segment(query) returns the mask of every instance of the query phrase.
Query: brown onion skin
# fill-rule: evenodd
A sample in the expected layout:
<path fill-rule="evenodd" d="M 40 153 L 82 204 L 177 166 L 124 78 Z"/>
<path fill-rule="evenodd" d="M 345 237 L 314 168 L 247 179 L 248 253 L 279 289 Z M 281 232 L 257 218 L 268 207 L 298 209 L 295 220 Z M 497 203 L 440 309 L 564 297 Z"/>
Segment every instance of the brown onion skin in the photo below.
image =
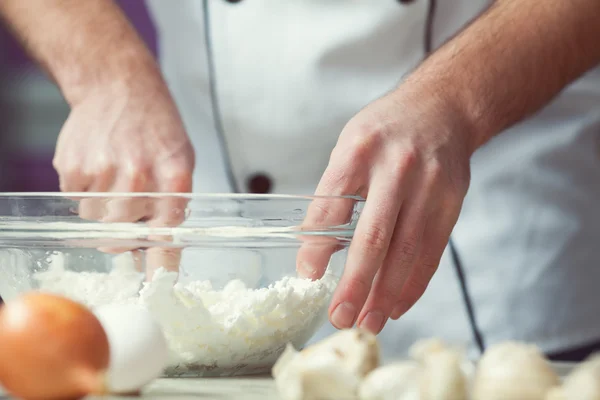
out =
<path fill-rule="evenodd" d="M 105 393 L 104 376 L 109 364 L 109 346 L 108 339 L 100 323 L 90 310 L 78 303 L 60 296 L 42 293 L 30 292 L 8 302 L 0 308 L 0 382 L 6 391 L 16 397 L 27 400 L 79 399 L 89 394 L 101 394 Z"/>

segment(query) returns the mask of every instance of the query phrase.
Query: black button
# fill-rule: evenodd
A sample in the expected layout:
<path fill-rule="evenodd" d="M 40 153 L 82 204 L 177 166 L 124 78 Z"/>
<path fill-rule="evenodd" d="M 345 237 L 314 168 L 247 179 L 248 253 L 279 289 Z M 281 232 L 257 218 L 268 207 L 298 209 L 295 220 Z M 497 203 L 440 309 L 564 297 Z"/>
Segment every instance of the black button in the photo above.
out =
<path fill-rule="evenodd" d="M 229 3 L 237 3 L 241 1 L 242 0 L 225 0 Z"/>
<path fill-rule="evenodd" d="M 416 0 L 397 0 L 402 4 L 408 4 L 413 2 Z"/>
<path fill-rule="evenodd" d="M 250 193 L 257 194 L 263 194 L 270 193 L 272 186 L 272 180 L 265 174 L 256 174 L 249 177 L 247 181 L 247 188 Z"/>

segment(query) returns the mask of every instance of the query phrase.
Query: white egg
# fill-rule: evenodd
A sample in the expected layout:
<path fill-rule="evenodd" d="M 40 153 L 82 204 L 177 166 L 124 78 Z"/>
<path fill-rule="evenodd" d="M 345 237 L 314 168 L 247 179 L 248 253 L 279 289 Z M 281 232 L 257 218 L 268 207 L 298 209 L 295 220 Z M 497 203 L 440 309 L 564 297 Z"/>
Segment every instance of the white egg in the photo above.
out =
<path fill-rule="evenodd" d="M 108 387 L 111 393 L 128 393 L 135 392 L 161 375 L 168 362 L 168 347 L 163 333 L 159 325 L 146 308 L 136 305 L 123 305 L 115 304 L 97 307 L 93 312 L 101 323 L 108 337 L 110 348 L 110 361 L 108 375 Z"/>

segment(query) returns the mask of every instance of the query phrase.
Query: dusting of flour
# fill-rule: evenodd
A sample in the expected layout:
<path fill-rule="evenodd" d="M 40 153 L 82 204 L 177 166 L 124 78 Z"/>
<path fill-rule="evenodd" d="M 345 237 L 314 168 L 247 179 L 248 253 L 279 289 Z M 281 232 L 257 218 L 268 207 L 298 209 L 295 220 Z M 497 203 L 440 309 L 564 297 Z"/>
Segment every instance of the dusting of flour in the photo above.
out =
<path fill-rule="evenodd" d="M 286 277 L 265 288 L 257 289 L 247 288 L 241 280 L 232 280 L 221 290 L 214 289 L 209 281 L 194 281 L 184 284 L 177 282 L 179 274 L 161 269 L 157 270 L 150 282 L 144 282 L 144 274 L 137 271 L 133 262 L 115 262 L 110 272 L 78 272 L 67 270 L 61 254 L 55 254 L 48 270 L 35 274 L 39 289 L 67 296 L 93 308 L 100 305 L 131 303 L 143 305 L 151 312 L 162 327 L 170 348 L 170 364 L 167 370 L 167 375 L 186 375 L 190 374 L 203 376 L 260 373 L 267 372 L 289 342 L 298 348 L 307 341 L 326 319 L 327 306 L 336 283 L 335 277 L 329 274 L 317 281 L 292 277 Z"/>

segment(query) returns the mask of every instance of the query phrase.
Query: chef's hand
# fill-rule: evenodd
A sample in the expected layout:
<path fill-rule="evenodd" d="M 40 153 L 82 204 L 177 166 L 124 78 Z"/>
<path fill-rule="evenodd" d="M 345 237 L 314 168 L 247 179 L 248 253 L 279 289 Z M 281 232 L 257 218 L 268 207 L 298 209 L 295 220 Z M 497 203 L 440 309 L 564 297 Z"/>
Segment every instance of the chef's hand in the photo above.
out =
<path fill-rule="evenodd" d="M 191 192 L 194 153 L 175 105 L 162 80 L 158 78 L 146 79 L 141 76 L 126 87 L 104 87 L 92 91 L 75 104 L 59 136 L 53 165 L 59 174 L 61 191 L 68 192 Z M 180 224 L 185 217 L 186 199 L 171 197 L 161 199 L 129 197 L 118 200 L 86 198 L 80 201 L 79 213 L 82 218 L 107 222 L 134 222 L 145 219 L 152 226 L 174 226 Z M 175 270 L 179 264 L 179 252 L 172 249 L 154 248 L 148 250 L 146 267 L 149 271 L 160 266 Z M 102 250 L 110 252 L 123 252 L 131 249 L 126 248 Z"/>
<path fill-rule="evenodd" d="M 457 220 L 470 180 L 469 160 L 472 152 L 467 126 L 449 104 L 445 104 L 435 93 L 416 93 L 406 85 L 372 103 L 360 112 L 345 126 L 331 155 L 329 163 L 316 191 L 316 195 L 357 195 L 367 198 L 349 250 L 344 273 L 333 297 L 329 312 L 332 324 L 339 329 L 352 327 L 355 323 L 375 333 L 379 333 L 389 318 L 398 319 L 421 297 L 436 270 L 452 230 Z M 308 238 L 298 254 L 298 270 L 304 276 L 314 278 L 322 276 L 335 246 L 323 243 L 319 245 Z M 312 202 L 305 221 L 306 226 L 333 226 L 347 222 L 351 212 L 348 208 L 340 208 L 340 200 L 321 199 Z"/>

